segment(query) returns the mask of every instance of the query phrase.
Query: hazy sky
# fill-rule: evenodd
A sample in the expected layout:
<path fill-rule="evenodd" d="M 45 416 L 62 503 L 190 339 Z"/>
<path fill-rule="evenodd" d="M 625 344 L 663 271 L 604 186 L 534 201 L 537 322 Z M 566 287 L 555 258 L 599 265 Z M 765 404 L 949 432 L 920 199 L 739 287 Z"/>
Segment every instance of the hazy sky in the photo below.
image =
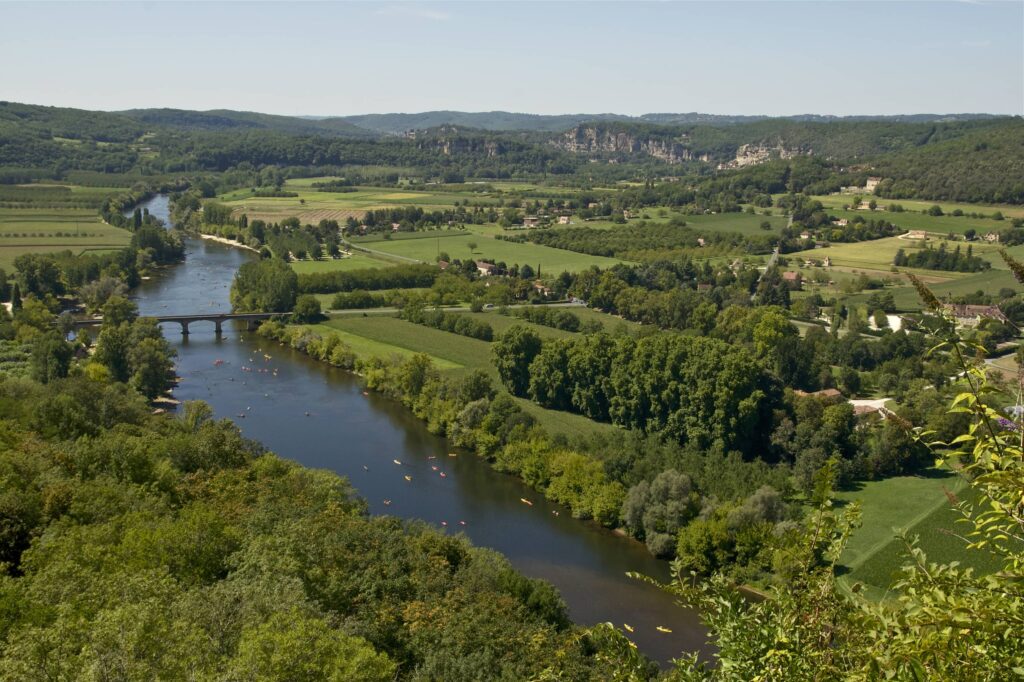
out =
<path fill-rule="evenodd" d="M 106 110 L 146 107 L 227 108 L 287 114 L 333 115 L 438 109 L 523 111 L 536 113 L 689 112 L 784 115 L 800 113 L 867 114 L 977 112 L 1024 114 L 1024 1 L 1008 2 L 655 2 L 245 3 L 0 3 L 0 99 Z"/>

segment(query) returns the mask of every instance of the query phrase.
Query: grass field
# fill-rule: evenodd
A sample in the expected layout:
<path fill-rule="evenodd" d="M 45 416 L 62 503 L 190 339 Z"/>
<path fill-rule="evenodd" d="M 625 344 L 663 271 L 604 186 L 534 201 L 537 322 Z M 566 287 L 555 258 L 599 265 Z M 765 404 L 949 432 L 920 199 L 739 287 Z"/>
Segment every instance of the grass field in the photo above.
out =
<path fill-rule="evenodd" d="M 610 267 L 622 261 L 616 259 L 590 255 L 529 243 L 516 243 L 493 238 L 487 227 L 468 225 L 466 234 L 442 237 L 430 232 L 417 233 L 423 238 L 409 238 L 397 240 L 381 240 L 366 245 L 382 252 L 433 263 L 439 252 L 447 253 L 451 258 L 465 259 L 470 258 L 479 259 L 486 258 L 511 264 L 530 264 L 535 269 L 539 267 L 543 276 L 558 274 L 563 271 L 579 271 L 594 265 L 604 268 Z M 474 243 L 477 247 L 471 251 L 469 244 Z"/>
<path fill-rule="evenodd" d="M 829 209 L 829 214 L 839 218 L 851 219 L 858 216 L 868 220 L 885 220 L 907 230 L 921 230 L 944 235 L 950 233 L 962 234 L 972 228 L 981 236 L 989 232 L 997 232 L 1010 227 L 1009 220 L 999 221 L 987 218 L 978 218 L 943 216 L 937 217 L 915 212 L 892 213 L 879 210 L 874 212 L 857 210 Z M 991 213 L 986 208 L 984 213 Z"/>
<path fill-rule="evenodd" d="M 394 262 L 383 260 L 364 253 L 354 252 L 351 256 L 335 259 L 327 259 L 316 261 L 309 260 L 303 261 L 294 261 L 289 264 L 297 272 L 302 274 L 318 272 L 345 271 L 361 269 L 387 267 L 395 265 Z"/>
<path fill-rule="evenodd" d="M 978 213 L 990 215 L 997 211 L 1001 212 L 1007 219 L 1014 217 L 1024 217 L 1024 206 L 1016 205 L 986 205 L 959 203 L 942 201 L 936 201 L 901 199 L 897 200 L 870 196 L 862 193 L 862 200 L 869 201 L 873 197 L 880 207 L 884 207 L 890 204 L 899 204 L 905 209 L 904 213 L 915 210 L 918 214 L 934 205 L 940 206 L 944 213 L 948 214 L 958 209 L 966 213 Z M 852 202 L 854 195 L 841 194 L 837 195 L 814 196 L 813 198 L 821 202 L 823 206 L 830 208 L 839 208 Z M 897 216 L 903 214 L 880 212 L 885 216 Z M 966 218 L 950 217 L 950 220 L 966 220 Z M 775 195 L 776 198 L 783 195 Z"/>
<path fill-rule="evenodd" d="M 985 555 L 977 552 L 964 553 L 962 541 L 949 533 L 963 531 L 955 522 L 959 515 L 951 506 L 946 491 L 962 497 L 971 494 L 962 479 L 945 470 L 929 469 L 916 476 L 903 476 L 863 483 L 853 490 L 841 491 L 835 496 L 839 505 L 859 500 L 862 506 L 862 526 L 855 530 L 841 559 L 845 581 L 861 582 L 869 586 L 869 594 L 879 598 L 891 586 L 895 573 L 904 560 L 905 546 L 896 535 L 896 528 L 906 530 L 909 537 L 918 536 L 920 546 L 932 561 L 942 563 L 957 561 L 983 572 L 994 570 L 999 567 Z"/>
<path fill-rule="evenodd" d="M 130 242 L 130 232 L 104 223 L 93 209 L 20 209 L 0 208 L 0 267 L 10 272 L 13 268 L 13 260 L 24 253 L 50 253 L 68 250 L 78 254 L 88 251 L 107 251 L 124 247 Z"/>
<path fill-rule="evenodd" d="M 278 222 L 289 217 L 297 217 L 304 223 L 316 224 L 323 219 L 333 219 L 343 223 L 348 217 L 360 218 L 367 210 L 414 205 L 428 210 L 450 208 L 457 201 L 461 202 L 471 198 L 477 203 L 493 203 L 498 199 L 478 194 L 439 191 L 435 192 L 405 190 L 394 188 L 359 187 L 355 192 L 321 192 L 311 187 L 312 183 L 327 178 L 306 178 L 286 181 L 284 189 L 297 193 L 296 197 L 255 197 L 251 189 L 241 189 L 219 196 L 218 200 L 233 209 L 236 216 L 245 213 L 251 219 L 260 219 L 270 222 Z"/>

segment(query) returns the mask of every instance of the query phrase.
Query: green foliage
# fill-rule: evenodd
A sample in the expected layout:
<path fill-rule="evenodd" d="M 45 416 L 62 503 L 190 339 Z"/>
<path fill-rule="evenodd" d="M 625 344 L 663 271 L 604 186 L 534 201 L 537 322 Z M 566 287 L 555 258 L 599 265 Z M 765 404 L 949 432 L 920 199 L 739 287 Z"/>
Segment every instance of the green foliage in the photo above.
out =
<path fill-rule="evenodd" d="M 531 381 L 529 368 L 534 359 L 541 352 L 542 340 L 533 330 L 521 325 L 515 325 L 500 336 L 492 346 L 492 356 L 494 364 L 503 383 L 513 395 L 521 396 L 525 395 Z"/>
<path fill-rule="evenodd" d="M 348 482 L 330 473 L 306 469 L 262 451 L 201 403 L 185 403 L 179 417 L 151 414 L 141 397 L 126 387 L 78 376 L 45 384 L 9 378 L 0 381 L 0 635 L 0 678 L 12 680 L 75 679 L 84 673 L 104 679 L 386 680 L 459 679 L 521 680 L 548 674 L 553 679 L 605 679 L 607 671 L 628 664 L 647 680 L 653 672 L 641 657 L 619 660 L 621 641 L 599 631 L 590 634 L 569 624 L 565 606 L 549 585 L 522 577 L 500 556 L 417 524 L 390 518 L 369 518 Z M 69 407 L 78 406 L 85 431 L 67 430 Z M 467 385 L 467 397 L 488 400 L 476 386 Z"/>
<path fill-rule="evenodd" d="M 298 276 L 283 260 L 276 259 L 252 261 L 242 265 L 237 272 L 233 281 L 230 295 L 233 310 L 245 312 L 249 311 L 266 312 L 288 312 L 293 309 L 298 291 Z"/>
<path fill-rule="evenodd" d="M 317 321 L 322 318 L 320 301 L 314 295 L 308 294 L 304 294 L 297 297 L 293 310 L 293 318 L 296 322 L 303 323 L 312 323 Z"/>

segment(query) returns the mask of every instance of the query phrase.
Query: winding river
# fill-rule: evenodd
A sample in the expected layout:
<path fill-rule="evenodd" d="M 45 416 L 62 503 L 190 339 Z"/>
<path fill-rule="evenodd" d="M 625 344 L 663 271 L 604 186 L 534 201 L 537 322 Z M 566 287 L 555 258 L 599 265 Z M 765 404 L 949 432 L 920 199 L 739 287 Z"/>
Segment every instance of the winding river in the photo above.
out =
<path fill-rule="evenodd" d="M 586 625 L 608 621 L 620 628 L 627 623 L 635 630 L 629 635 L 643 652 L 663 665 L 684 651 L 707 651 L 705 631 L 693 611 L 676 606 L 670 597 L 654 587 L 626 577 L 626 571 L 636 571 L 663 580 L 668 578 L 668 565 L 651 557 L 642 545 L 593 524 L 572 519 L 567 510 L 550 502 L 512 477 L 497 472 L 467 452 L 450 458 L 451 448 L 400 405 L 376 395 L 364 395 L 358 378 L 242 330 L 228 330 L 217 340 L 212 323 L 201 322 L 190 325 L 191 336 L 184 340 L 177 324 L 165 325 L 165 334 L 177 350 L 177 373 L 182 379 L 174 394 L 180 400 L 202 399 L 211 405 L 218 417 L 232 417 L 244 433 L 279 454 L 307 466 L 328 469 L 347 477 L 368 502 L 371 513 L 425 520 L 450 533 L 464 533 L 474 544 L 499 550 L 524 574 L 551 582 L 560 591 L 575 622 Z M 254 255 L 244 250 L 190 237 L 185 262 L 160 272 L 137 289 L 137 302 L 143 316 L 229 311 L 229 288 L 236 269 Z M 146 204 L 151 214 L 169 223 L 167 197 L 156 197 Z M 658 632 L 657 625 L 673 630 L 671 634 Z"/>

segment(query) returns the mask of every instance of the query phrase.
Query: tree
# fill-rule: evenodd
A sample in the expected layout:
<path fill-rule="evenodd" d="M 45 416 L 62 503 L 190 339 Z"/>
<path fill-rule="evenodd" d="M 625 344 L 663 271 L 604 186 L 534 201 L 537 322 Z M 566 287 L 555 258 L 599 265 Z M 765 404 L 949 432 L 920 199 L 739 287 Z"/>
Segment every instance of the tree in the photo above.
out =
<path fill-rule="evenodd" d="M 282 259 L 274 259 L 249 262 L 242 265 L 236 274 L 232 286 L 230 296 L 233 309 L 237 311 L 288 312 L 294 308 L 298 287 L 298 279 L 296 273 Z"/>
<path fill-rule="evenodd" d="M 145 338 L 132 347 L 129 354 L 129 363 L 131 370 L 130 385 L 140 393 L 150 399 L 156 398 L 168 388 L 173 365 L 170 358 L 170 354 L 166 343 L 163 339 Z"/>
<path fill-rule="evenodd" d="M 323 620 L 294 609 L 289 612 L 277 612 L 261 625 L 248 627 L 243 630 L 238 646 L 238 653 L 232 664 L 232 678 L 254 680 L 288 680 L 294 682 L 386 682 L 394 678 L 396 667 L 385 654 L 375 652 L 372 646 L 363 639 L 345 634 Z"/>
<path fill-rule="evenodd" d="M 499 375 L 503 383 L 512 394 L 518 396 L 525 396 L 530 384 L 530 364 L 541 351 L 542 341 L 537 333 L 522 325 L 513 325 L 492 344 L 492 357 Z"/>
<path fill-rule="evenodd" d="M 116 327 L 124 323 L 132 323 L 138 316 L 138 312 L 136 304 L 123 296 L 117 295 L 112 295 L 101 308 L 104 328 L 108 325 Z"/>
<path fill-rule="evenodd" d="M 71 346 L 55 332 L 39 334 L 33 345 L 30 358 L 31 377 L 41 383 L 48 383 L 55 379 L 63 378 L 67 376 L 73 352 Z"/>
<path fill-rule="evenodd" d="M 471 241 L 467 243 L 467 247 L 472 255 L 475 251 L 478 245 L 475 241 Z"/>
<path fill-rule="evenodd" d="M 11 302 L 13 311 L 22 310 L 23 302 L 19 283 L 15 282 L 11 289 Z"/>
<path fill-rule="evenodd" d="M 17 271 L 17 277 L 22 295 L 32 294 L 41 297 L 48 294 L 59 295 L 64 294 L 64 286 L 61 280 L 61 271 L 57 264 L 52 257 L 32 253 L 19 256 L 14 260 L 14 265 Z"/>
<path fill-rule="evenodd" d="M 311 294 L 303 294 L 297 298 L 292 315 L 294 321 L 300 323 L 310 323 L 318 321 L 321 317 L 321 305 L 319 299 L 315 296 Z"/>

